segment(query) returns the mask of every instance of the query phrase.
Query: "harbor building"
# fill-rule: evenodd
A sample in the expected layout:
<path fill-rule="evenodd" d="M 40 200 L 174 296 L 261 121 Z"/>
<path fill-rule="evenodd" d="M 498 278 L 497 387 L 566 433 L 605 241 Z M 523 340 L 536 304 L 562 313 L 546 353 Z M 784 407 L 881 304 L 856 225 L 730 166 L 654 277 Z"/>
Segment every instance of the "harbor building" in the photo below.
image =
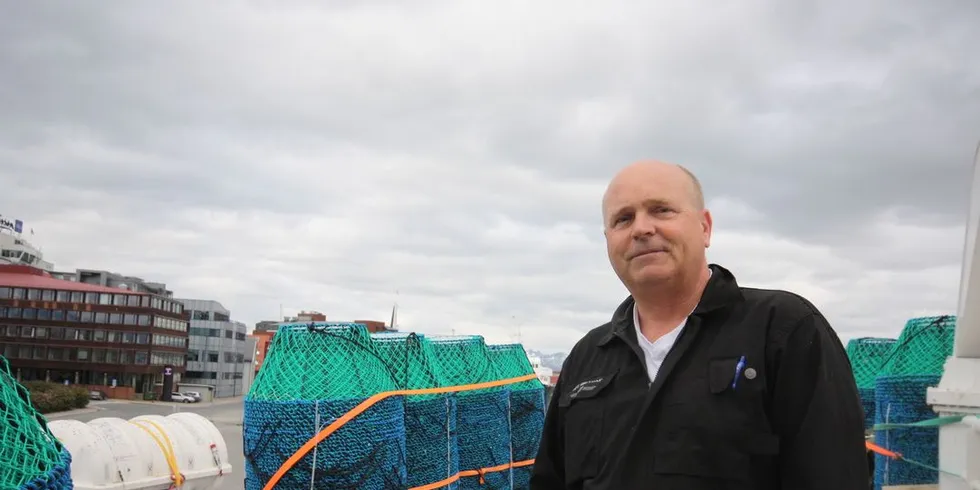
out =
<path fill-rule="evenodd" d="M 110 286 L 63 278 L 71 274 L 63 273 L 59 279 L 47 271 L 24 265 L 0 264 L 0 352 L 9 361 L 12 371 L 20 381 L 36 380 L 95 386 L 112 397 L 127 398 L 149 391 L 158 380 L 162 381 L 164 368 L 171 367 L 177 381 L 185 370 L 188 324 L 184 317 L 183 305 L 164 294 L 130 290 L 128 285 Z"/>
<path fill-rule="evenodd" d="M 190 339 L 187 354 L 187 371 L 181 382 L 181 389 L 193 391 L 190 385 L 196 385 L 207 388 L 213 398 L 231 397 L 244 395 L 249 388 L 255 372 L 254 363 L 256 347 L 256 341 L 247 337 L 247 326 L 243 323 L 231 320 L 231 312 L 217 301 L 197 299 L 178 299 L 188 312 L 190 324 Z"/>

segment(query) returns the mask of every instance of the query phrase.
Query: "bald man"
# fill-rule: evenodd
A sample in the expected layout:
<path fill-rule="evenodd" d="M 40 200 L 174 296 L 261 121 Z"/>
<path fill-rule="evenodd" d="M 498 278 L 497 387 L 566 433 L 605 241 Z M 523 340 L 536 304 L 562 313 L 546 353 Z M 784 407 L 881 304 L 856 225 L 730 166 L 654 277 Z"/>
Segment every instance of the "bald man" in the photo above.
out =
<path fill-rule="evenodd" d="M 740 287 L 731 272 L 706 260 L 713 224 L 697 178 L 683 167 L 659 162 L 639 162 L 625 168 L 610 181 L 602 206 L 607 251 L 612 268 L 630 293 L 609 322 L 590 331 L 575 345 L 564 364 L 549 408 L 531 483 L 533 490 L 581 489 L 732 490 L 804 489 L 823 490 L 867 490 L 870 480 L 864 441 L 864 414 L 845 349 L 828 322 L 808 300 L 790 292 Z"/>

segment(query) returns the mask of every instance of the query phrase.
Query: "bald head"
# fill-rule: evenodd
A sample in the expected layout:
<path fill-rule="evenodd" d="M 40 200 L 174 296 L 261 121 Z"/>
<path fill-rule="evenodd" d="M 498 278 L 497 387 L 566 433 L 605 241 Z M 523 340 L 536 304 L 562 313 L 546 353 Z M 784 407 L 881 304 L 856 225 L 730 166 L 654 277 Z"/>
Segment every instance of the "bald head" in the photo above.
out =
<path fill-rule="evenodd" d="M 617 173 L 610 182 L 603 197 L 602 210 L 604 220 L 607 215 L 611 198 L 620 190 L 626 186 L 645 181 L 662 183 L 669 186 L 682 185 L 687 189 L 685 193 L 697 210 L 703 210 L 705 206 L 703 191 L 699 181 L 693 173 L 683 166 L 659 161 L 639 161 L 626 166 Z"/>

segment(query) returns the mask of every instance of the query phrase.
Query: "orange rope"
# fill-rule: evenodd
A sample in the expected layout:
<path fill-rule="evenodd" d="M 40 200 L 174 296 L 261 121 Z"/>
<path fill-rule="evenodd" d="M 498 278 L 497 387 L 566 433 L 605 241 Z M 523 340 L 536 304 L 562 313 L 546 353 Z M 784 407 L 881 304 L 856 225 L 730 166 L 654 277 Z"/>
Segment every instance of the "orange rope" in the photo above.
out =
<path fill-rule="evenodd" d="M 521 382 L 537 378 L 537 374 L 529 374 L 523 376 L 488 382 L 466 385 L 447 387 L 391 391 L 378 393 L 368 398 L 329 425 L 312 438 L 287 459 L 283 464 L 264 486 L 263 490 L 272 490 L 282 477 L 310 451 L 339 428 L 377 403 L 393 396 L 441 394 L 453 392 L 492 388 Z M 481 476 L 485 472 L 502 471 L 511 467 L 511 462 L 500 469 L 492 469 L 470 470 Z M 465 472 L 461 472 L 452 478 L 458 479 Z M 437 487 L 419 487 L 423 488 L 439 488 Z"/>

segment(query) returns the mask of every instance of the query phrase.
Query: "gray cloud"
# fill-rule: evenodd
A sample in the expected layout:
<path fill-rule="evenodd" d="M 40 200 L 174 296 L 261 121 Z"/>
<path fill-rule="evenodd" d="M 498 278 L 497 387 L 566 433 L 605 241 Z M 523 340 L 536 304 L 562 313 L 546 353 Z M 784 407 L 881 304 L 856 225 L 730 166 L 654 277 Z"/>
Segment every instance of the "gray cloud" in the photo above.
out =
<path fill-rule="evenodd" d="M 61 268 L 101 267 L 168 282 L 182 297 L 217 298 L 247 323 L 275 317 L 280 309 L 319 308 L 335 319 L 386 318 L 396 300 L 405 328 L 485 334 L 490 340 L 507 340 L 518 331 L 533 348 L 566 349 L 586 330 L 607 318 L 625 292 L 608 267 L 599 226 L 599 201 L 606 180 L 620 166 L 638 158 L 661 158 L 686 164 L 702 178 L 716 217 L 718 237 L 710 253 L 748 284 L 794 288 L 814 298 L 846 336 L 895 333 L 907 317 L 929 311 L 949 312 L 954 309 L 971 158 L 980 132 L 980 69 L 974 62 L 980 9 L 973 1 L 780 3 L 758 0 L 731 6 L 694 2 L 668 8 L 634 2 L 618 4 L 496 2 L 492 11 L 474 2 L 336 3 L 295 2 L 267 8 L 256 4 L 138 3 L 100 10 L 40 1 L 9 3 L 0 17 L 0 210 L 29 220 L 47 256 Z"/>

